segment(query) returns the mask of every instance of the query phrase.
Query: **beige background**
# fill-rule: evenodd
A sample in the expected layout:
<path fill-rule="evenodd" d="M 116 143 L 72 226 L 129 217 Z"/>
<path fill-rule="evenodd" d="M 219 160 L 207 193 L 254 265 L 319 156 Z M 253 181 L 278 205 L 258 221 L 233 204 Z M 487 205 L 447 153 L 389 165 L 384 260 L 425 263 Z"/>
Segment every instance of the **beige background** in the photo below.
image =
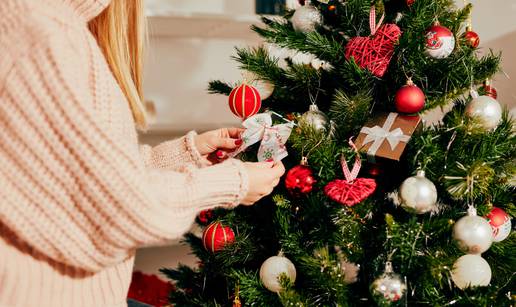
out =
<path fill-rule="evenodd" d="M 142 136 L 142 142 L 155 143 L 182 134 L 192 128 L 200 131 L 217 127 L 237 124 L 238 122 L 227 109 L 225 97 L 206 94 L 206 87 L 209 80 L 216 79 L 235 81 L 240 78 L 240 73 L 230 58 L 234 51 L 234 46 L 254 45 L 259 44 L 258 38 L 248 30 L 249 25 L 257 21 L 254 13 L 254 1 L 248 0 L 148 0 L 148 14 L 154 16 L 150 18 L 151 31 L 150 50 L 146 74 L 145 86 L 147 97 L 155 102 L 158 114 L 156 121 L 150 132 Z M 504 72 L 497 75 L 494 85 L 498 90 L 500 102 L 513 108 L 516 104 L 516 87 L 512 77 L 516 77 L 516 17 L 516 0 L 474 0 L 473 28 L 480 35 L 481 41 L 480 53 L 487 52 L 490 48 L 503 51 L 504 56 L 503 63 Z M 188 247 L 173 245 L 168 247 L 142 249 L 137 252 L 136 269 L 155 274 L 160 267 L 174 267 L 180 262 L 195 266 L 195 259 L 188 255 Z M 440 111 L 426 116 L 432 121 L 440 117 Z M 462 5 L 463 1 L 458 1 L 458 5 Z"/>

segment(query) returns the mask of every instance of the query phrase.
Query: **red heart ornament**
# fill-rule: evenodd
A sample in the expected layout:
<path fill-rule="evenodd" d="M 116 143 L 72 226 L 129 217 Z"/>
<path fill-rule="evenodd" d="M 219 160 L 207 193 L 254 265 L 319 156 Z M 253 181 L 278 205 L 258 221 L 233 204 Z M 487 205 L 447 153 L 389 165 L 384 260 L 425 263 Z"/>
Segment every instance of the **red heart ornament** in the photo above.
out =
<path fill-rule="evenodd" d="M 395 45 L 402 33 L 399 27 L 394 24 L 384 24 L 378 28 L 374 35 L 367 37 L 356 37 L 351 39 L 347 44 L 345 50 L 345 56 L 348 60 L 352 57 L 359 66 L 368 70 L 378 77 L 382 77 L 385 73 L 393 55 Z"/>
<path fill-rule="evenodd" d="M 358 178 L 351 182 L 345 180 L 339 179 L 332 181 L 325 186 L 324 190 L 326 195 L 333 200 L 347 206 L 353 206 L 359 203 L 368 197 L 374 192 L 376 187 L 376 183 L 374 179 L 366 178 Z"/>

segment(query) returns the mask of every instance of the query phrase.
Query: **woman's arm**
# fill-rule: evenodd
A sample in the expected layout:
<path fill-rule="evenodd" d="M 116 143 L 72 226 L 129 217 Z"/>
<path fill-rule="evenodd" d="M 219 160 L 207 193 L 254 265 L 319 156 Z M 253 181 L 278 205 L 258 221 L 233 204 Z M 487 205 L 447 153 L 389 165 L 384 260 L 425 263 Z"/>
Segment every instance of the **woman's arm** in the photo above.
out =
<path fill-rule="evenodd" d="M 35 249 L 54 260 L 90 271 L 97 271 L 125 259 L 129 250 L 140 246 L 164 242 L 179 236 L 189 228 L 197 212 L 206 208 L 237 205 L 248 190 L 247 173 L 241 162 L 232 160 L 210 167 L 200 169 L 193 167 L 186 168 L 182 173 L 166 170 L 147 170 L 137 147 L 125 138 L 110 134 L 109 128 L 100 121 L 93 108 L 98 91 L 92 91 L 89 66 L 77 59 L 83 56 L 77 50 L 93 50 L 98 47 L 92 42 L 77 45 L 60 33 L 45 39 L 41 44 L 32 47 L 31 53 L 16 62 L 1 90 L 0 119 L 0 187 L 0 221 Z M 95 65 L 93 74 L 99 74 L 99 68 Z"/>

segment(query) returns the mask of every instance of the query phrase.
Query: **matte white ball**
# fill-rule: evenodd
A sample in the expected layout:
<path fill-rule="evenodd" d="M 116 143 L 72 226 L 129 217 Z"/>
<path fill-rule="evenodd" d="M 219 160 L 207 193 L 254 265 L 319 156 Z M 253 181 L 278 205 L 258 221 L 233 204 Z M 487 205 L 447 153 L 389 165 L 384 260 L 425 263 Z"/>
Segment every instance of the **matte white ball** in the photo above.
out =
<path fill-rule="evenodd" d="M 296 10 L 291 18 L 292 25 L 295 30 L 300 32 L 307 33 L 315 31 L 316 26 L 322 22 L 322 16 L 320 12 L 313 6 L 307 3 L 307 4 L 297 9 Z"/>
<path fill-rule="evenodd" d="M 272 256 L 265 261 L 262 265 L 260 269 L 260 278 L 264 286 L 269 290 L 273 292 L 279 292 L 283 289 L 280 283 L 279 278 L 282 273 L 286 274 L 291 281 L 295 283 L 296 277 L 296 269 L 294 265 L 288 258 L 281 256 Z"/>
<path fill-rule="evenodd" d="M 484 95 L 472 99 L 466 108 L 466 114 L 470 117 L 479 119 L 480 123 L 485 129 L 490 130 L 496 128 L 499 124 L 501 120 L 502 116 L 502 108 L 497 100 L 489 96 Z"/>
<path fill-rule="evenodd" d="M 480 254 L 488 250 L 492 243 L 493 237 L 492 232 L 493 234 L 492 228 L 488 221 L 482 217 L 475 215 L 469 215 L 461 218 L 456 222 L 453 228 L 453 237 L 460 249 L 466 253 L 473 254 Z"/>
<path fill-rule="evenodd" d="M 482 256 L 469 254 L 468 255 L 464 255 L 457 259 L 453 265 L 451 276 L 452 280 L 458 288 L 463 289 L 470 287 L 487 286 L 490 282 L 492 274 L 490 267 L 486 260 L 481 257 Z"/>
<path fill-rule="evenodd" d="M 422 214 L 426 213 L 434 209 L 437 201 L 437 193 L 435 185 L 430 180 L 425 177 L 425 171 L 418 171 L 416 176 L 410 177 L 403 181 L 403 182 L 399 189 L 399 194 L 401 205 L 404 209 L 411 213 Z"/>

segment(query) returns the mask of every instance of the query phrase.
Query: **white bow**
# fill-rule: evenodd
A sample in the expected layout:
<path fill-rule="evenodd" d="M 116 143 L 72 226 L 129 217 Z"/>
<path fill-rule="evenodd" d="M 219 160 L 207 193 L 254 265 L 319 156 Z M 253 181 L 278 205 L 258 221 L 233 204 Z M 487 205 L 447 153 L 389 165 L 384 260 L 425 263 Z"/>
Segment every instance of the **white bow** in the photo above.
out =
<path fill-rule="evenodd" d="M 404 135 L 402 130 L 399 127 L 391 131 L 390 130 L 397 116 L 397 113 L 389 113 L 388 117 L 382 127 L 377 125 L 373 127 L 363 127 L 360 132 L 366 134 L 363 144 L 367 144 L 373 142 L 369 149 L 367 153 L 370 158 L 374 159 L 374 156 L 380 147 L 384 140 L 387 140 L 390 146 L 391 150 L 394 150 L 399 143 L 403 142 L 407 143 L 410 139 L 410 136 Z"/>
<path fill-rule="evenodd" d="M 231 154 L 232 157 L 243 151 L 250 146 L 262 140 L 258 152 L 258 161 L 264 161 L 272 159 L 278 161 L 288 156 L 285 144 L 291 133 L 293 127 L 293 123 L 286 123 L 272 126 L 272 119 L 270 114 L 266 113 L 261 113 L 250 117 L 243 122 L 243 125 L 246 129 L 241 137 L 243 142 L 240 148 Z"/>

